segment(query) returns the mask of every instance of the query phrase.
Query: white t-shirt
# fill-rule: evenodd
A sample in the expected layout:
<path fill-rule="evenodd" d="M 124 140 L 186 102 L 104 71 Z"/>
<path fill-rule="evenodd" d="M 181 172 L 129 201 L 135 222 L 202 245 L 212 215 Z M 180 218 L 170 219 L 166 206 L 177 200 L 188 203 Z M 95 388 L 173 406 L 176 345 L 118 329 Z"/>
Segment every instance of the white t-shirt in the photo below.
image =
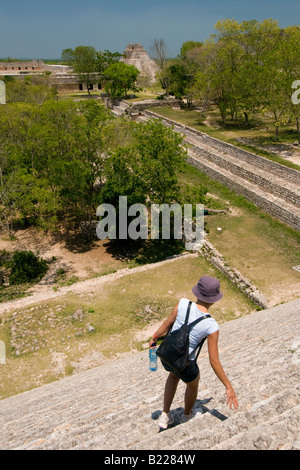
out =
<path fill-rule="evenodd" d="M 218 323 L 212 318 L 207 318 L 194 325 L 191 330 L 189 338 L 190 342 L 189 347 L 189 353 L 191 353 L 196 346 L 200 343 L 203 338 L 215 332 L 219 329 Z M 177 316 L 172 328 L 172 332 L 179 328 L 183 325 L 185 321 L 186 315 L 189 299 L 182 298 L 179 303 Z M 208 314 L 200 311 L 195 302 L 193 302 L 191 306 L 188 322 L 188 324 L 192 322 L 202 316 Z M 192 360 L 196 358 L 194 353 L 191 357 Z"/>

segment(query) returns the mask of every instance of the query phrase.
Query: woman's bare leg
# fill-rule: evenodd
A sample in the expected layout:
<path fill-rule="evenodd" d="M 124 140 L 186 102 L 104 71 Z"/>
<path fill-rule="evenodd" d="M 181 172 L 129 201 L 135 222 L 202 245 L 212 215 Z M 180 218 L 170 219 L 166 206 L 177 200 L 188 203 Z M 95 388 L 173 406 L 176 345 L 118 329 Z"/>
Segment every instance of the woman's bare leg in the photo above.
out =
<path fill-rule="evenodd" d="M 200 379 L 200 373 L 197 378 L 193 381 L 186 384 L 185 399 L 184 415 L 189 416 L 192 410 L 196 400 L 198 392 L 199 381 Z"/>
<path fill-rule="evenodd" d="M 166 382 L 165 388 L 164 399 L 164 406 L 163 410 L 165 413 L 169 413 L 171 405 L 175 395 L 179 381 L 180 379 L 174 375 L 175 374 L 170 373 Z"/>

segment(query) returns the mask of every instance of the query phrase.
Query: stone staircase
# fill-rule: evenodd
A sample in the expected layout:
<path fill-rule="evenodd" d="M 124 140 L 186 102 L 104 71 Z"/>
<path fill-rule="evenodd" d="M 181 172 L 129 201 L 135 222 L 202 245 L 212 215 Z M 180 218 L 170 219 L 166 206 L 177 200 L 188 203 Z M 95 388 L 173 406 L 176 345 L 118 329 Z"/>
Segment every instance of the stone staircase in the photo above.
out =
<path fill-rule="evenodd" d="M 283 166 L 249 152 L 245 151 L 200 132 L 169 119 L 164 118 L 148 109 L 143 115 L 138 118 L 142 121 L 151 118 L 159 118 L 167 126 L 173 126 L 175 131 L 181 133 L 188 144 L 188 162 L 211 177 L 253 202 L 267 212 L 295 229 L 300 230 L 300 172 Z"/>
<path fill-rule="evenodd" d="M 0 449 L 81 450 L 170 450 L 227 449 L 267 450 L 276 449 L 300 450 L 300 299 L 272 308 L 220 325 L 219 351 L 222 364 L 233 385 L 239 401 L 239 410 L 229 410 L 224 387 L 214 374 L 209 364 L 206 344 L 198 360 L 201 373 L 200 387 L 195 407 L 196 417 L 184 424 L 179 424 L 183 403 L 184 384 L 180 383 L 172 407 L 176 422 L 167 430 L 158 432 L 157 421 L 162 409 L 164 383 L 167 376 L 160 363 L 156 372 L 148 371 L 148 351 L 133 353 L 105 364 L 24 393 L 0 401 Z"/>
<path fill-rule="evenodd" d="M 224 184 L 238 193 L 244 195 L 250 200 L 287 224 L 300 231 L 300 172 L 299 175 L 299 184 L 294 183 L 269 171 L 263 170 L 256 167 L 250 163 L 240 161 L 235 156 L 213 149 L 213 152 L 208 150 L 193 139 L 193 143 L 188 150 L 188 162 L 203 172 Z M 190 139 L 185 139 L 190 143 Z"/>
<path fill-rule="evenodd" d="M 119 102 L 112 107 L 111 111 L 115 117 L 119 117 L 125 114 L 126 110 L 129 108 L 129 104 L 124 101 L 120 100 Z"/>

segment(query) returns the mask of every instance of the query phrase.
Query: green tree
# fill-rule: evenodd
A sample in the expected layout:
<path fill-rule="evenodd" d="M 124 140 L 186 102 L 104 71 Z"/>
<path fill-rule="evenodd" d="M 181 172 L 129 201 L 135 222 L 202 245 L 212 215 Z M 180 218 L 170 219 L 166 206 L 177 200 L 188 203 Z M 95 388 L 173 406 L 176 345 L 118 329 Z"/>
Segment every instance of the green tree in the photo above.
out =
<path fill-rule="evenodd" d="M 156 120 L 151 120 L 145 123 L 130 122 L 128 130 L 132 137 L 126 140 L 126 145 L 122 147 L 118 146 L 114 149 L 109 150 L 109 156 L 105 158 L 105 183 L 101 192 L 101 201 L 117 204 L 119 195 L 128 196 L 130 204 L 141 203 L 171 203 L 177 200 L 179 192 L 178 177 L 183 168 L 187 154 L 182 137 Z"/>
<path fill-rule="evenodd" d="M 146 123 L 137 123 L 134 133 L 138 155 L 138 159 L 141 166 L 141 175 L 148 199 L 150 203 L 171 203 L 177 200 L 178 192 L 179 194 L 178 176 L 182 170 L 187 156 L 187 152 L 183 142 L 182 136 L 177 133 L 174 133 L 172 129 L 166 127 L 159 121 L 151 120 Z"/>
<path fill-rule="evenodd" d="M 16 220 L 19 220 L 23 207 L 28 205 L 31 198 L 29 195 L 32 188 L 32 177 L 23 169 L 14 169 L 8 173 L 8 172 L 3 171 L 3 167 L 1 164 L 0 171 L 0 225 L 3 231 L 7 232 L 9 236 L 13 236 L 14 232 L 14 224 Z"/>
<path fill-rule="evenodd" d="M 128 206 L 138 203 L 150 206 L 153 203 L 162 204 L 182 203 L 186 201 L 187 192 L 181 190 L 179 183 L 179 175 L 183 168 L 187 155 L 182 137 L 156 120 L 151 120 L 146 123 L 131 122 L 127 128 L 131 131 L 132 139 L 126 139 L 127 147 L 119 147 L 113 152 L 109 151 L 109 155 L 105 160 L 105 183 L 100 193 L 101 203 L 112 203 L 118 213 L 119 206 L 119 196 L 127 196 Z M 118 216 L 116 222 L 116 233 L 118 233 Z"/>
<path fill-rule="evenodd" d="M 285 88 L 284 92 L 286 99 L 286 108 L 289 116 L 296 124 L 298 139 L 300 143 L 300 106 L 294 103 L 291 98 L 291 95 L 293 91 L 292 86 L 294 82 L 300 79 L 300 26 L 291 26 L 281 31 L 280 39 L 280 56 L 282 80 Z"/>
<path fill-rule="evenodd" d="M 188 73 L 188 71 L 183 62 L 178 59 L 173 63 L 169 65 L 168 71 L 170 75 L 169 80 L 170 83 L 169 88 L 169 92 L 175 96 L 176 98 L 181 99 L 187 95 L 188 88 L 191 82 L 192 78 Z"/>
<path fill-rule="evenodd" d="M 204 42 L 191 41 L 191 40 L 183 43 L 180 52 L 180 58 L 183 59 L 187 59 L 190 54 L 191 51 L 195 49 L 199 49 L 202 47 L 203 43 Z"/>
<path fill-rule="evenodd" d="M 285 49 L 288 45 L 284 37 L 284 31 L 279 28 L 278 23 L 270 20 L 264 22 L 261 26 L 262 30 L 260 34 L 260 45 L 257 52 L 260 62 L 260 72 L 259 76 L 261 88 L 261 104 L 266 111 L 270 113 L 273 117 L 275 128 L 275 137 L 277 141 L 279 137 L 279 130 L 280 126 L 287 124 L 289 120 L 289 103 L 291 95 L 291 88 L 292 82 L 284 69 L 287 65 L 284 58 L 286 55 Z M 287 89 L 289 89 L 289 97 L 287 94 Z"/>
<path fill-rule="evenodd" d="M 40 279 L 44 276 L 48 269 L 47 263 L 44 259 L 40 259 L 31 251 L 16 251 L 13 255 L 11 263 L 11 270 L 10 274 L 9 281 L 11 285 L 20 284 L 31 282 Z"/>
<path fill-rule="evenodd" d="M 285 91 L 287 84 L 284 71 L 285 67 L 283 59 L 286 55 L 287 44 L 284 43 L 278 22 L 271 19 L 259 22 L 255 20 L 239 22 L 233 19 L 227 19 L 218 22 L 215 27 L 216 32 L 201 48 L 196 61 L 198 70 L 195 76 L 194 88 L 198 88 L 198 97 L 202 99 L 204 103 L 212 100 L 219 108 L 223 123 L 226 123 L 228 112 L 233 120 L 242 112 L 245 118 L 245 122 L 249 123 L 249 114 L 255 114 L 264 108 L 274 115 L 277 138 L 279 125 L 286 122 L 287 118 Z"/>
<path fill-rule="evenodd" d="M 167 96 L 169 96 L 170 87 L 171 83 L 171 76 L 168 64 L 165 64 L 163 68 L 159 70 L 159 71 L 156 75 L 157 80 L 159 80 L 161 86 L 165 91 Z"/>
<path fill-rule="evenodd" d="M 57 99 L 57 90 L 52 86 L 48 83 L 48 79 L 40 76 L 38 81 L 36 76 L 34 80 L 27 76 L 25 80 L 18 80 L 14 79 L 10 80 L 6 83 L 6 87 L 7 103 L 20 102 L 35 103 L 40 104 L 51 99 Z"/>
<path fill-rule="evenodd" d="M 78 78 L 79 81 L 83 83 L 86 87 L 90 96 L 90 87 L 98 81 L 97 70 L 97 54 L 95 48 L 91 46 L 77 46 L 74 50 L 70 48 L 62 50 L 62 58 L 72 69 L 74 73 Z"/>
<path fill-rule="evenodd" d="M 105 71 L 104 75 L 106 84 L 105 89 L 109 91 L 112 97 L 117 97 L 126 96 L 129 90 L 137 91 L 135 84 L 139 74 L 139 70 L 133 65 L 128 65 L 122 62 L 118 62 L 110 65 Z"/>
<path fill-rule="evenodd" d="M 64 222 L 67 228 L 72 221 L 79 227 L 79 222 L 86 235 L 90 236 L 91 224 L 94 212 L 97 206 L 95 181 L 103 179 L 103 149 L 101 133 L 109 114 L 102 104 L 92 101 L 77 103 L 66 101 L 48 101 L 39 106 L 31 104 L 13 104 L 0 108 L 0 120 L 1 126 L 0 139 L 1 201 L 2 219 L 7 226 L 13 222 L 14 218 L 27 219 L 44 228 L 54 229 L 59 220 Z"/>
<path fill-rule="evenodd" d="M 128 196 L 128 203 L 171 203 L 184 200 L 178 181 L 178 177 L 183 168 L 187 153 L 181 136 L 158 121 L 150 121 L 144 124 L 121 119 L 112 121 L 108 111 L 98 101 L 90 100 L 80 102 L 50 100 L 39 105 L 31 103 L 11 103 L 0 108 L 0 223 L 13 234 L 15 221 L 26 221 L 47 230 L 54 230 L 63 223 L 66 229 L 82 234 L 90 241 L 95 235 L 93 221 L 96 215 L 96 208 L 103 202 L 110 202 L 117 206 L 119 195 Z"/>
<path fill-rule="evenodd" d="M 96 69 L 98 76 L 98 78 L 100 82 L 104 79 L 105 75 L 105 70 L 111 65 L 118 62 L 123 55 L 117 52 L 113 53 L 107 50 L 103 51 L 101 51 L 97 52 L 96 57 Z"/>
<path fill-rule="evenodd" d="M 112 204 L 117 208 L 119 203 L 119 196 L 127 196 L 129 205 L 140 203 L 144 204 L 146 201 L 146 186 L 143 180 L 139 163 L 134 148 L 124 148 L 118 147 L 114 153 L 106 158 L 105 163 L 105 177 L 106 181 L 101 192 L 101 201 Z"/>
<path fill-rule="evenodd" d="M 183 93 L 187 100 L 187 106 L 191 108 L 193 100 L 197 94 L 197 89 L 195 86 L 195 79 L 196 75 L 199 70 L 198 60 L 202 53 L 202 49 L 203 43 L 194 41 L 186 41 L 181 48 L 180 54 L 177 60 L 178 60 L 184 75 L 183 79 L 184 81 Z"/>
<path fill-rule="evenodd" d="M 207 107 L 208 103 L 212 102 L 218 106 L 223 122 L 226 123 L 227 115 L 230 106 L 234 108 L 234 101 L 230 102 L 231 98 L 234 97 L 232 93 L 232 82 L 230 69 L 222 43 L 216 43 L 214 39 L 210 38 L 203 46 L 201 50 L 201 55 L 197 61 L 198 69 L 194 79 L 194 94 L 203 104 L 203 108 Z"/>

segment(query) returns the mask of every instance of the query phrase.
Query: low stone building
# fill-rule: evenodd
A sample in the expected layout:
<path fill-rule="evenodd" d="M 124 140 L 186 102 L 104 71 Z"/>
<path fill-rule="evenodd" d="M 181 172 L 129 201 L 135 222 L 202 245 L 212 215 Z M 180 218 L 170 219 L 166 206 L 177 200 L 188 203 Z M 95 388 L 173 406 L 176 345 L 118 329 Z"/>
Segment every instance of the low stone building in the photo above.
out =
<path fill-rule="evenodd" d="M 0 62 L 0 77 L 10 76 L 12 77 L 21 79 L 27 76 L 49 75 L 51 78 L 51 83 L 61 92 L 74 92 L 85 89 L 84 85 L 79 82 L 77 77 L 72 73 L 72 69 L 68 66 L 62 65 L 45 64 L 43 60 L 33 60 L 31 61 L 22 61 Z"/>
<path fill-rule="evenodd" d="M 33 60 L 31 61 L 18 61 L 4 62 L 0 62 L 0 75 L 15 75 L 39 73 L 43 71 L 45 66 L 44 61 L 40 60 Z"/>

